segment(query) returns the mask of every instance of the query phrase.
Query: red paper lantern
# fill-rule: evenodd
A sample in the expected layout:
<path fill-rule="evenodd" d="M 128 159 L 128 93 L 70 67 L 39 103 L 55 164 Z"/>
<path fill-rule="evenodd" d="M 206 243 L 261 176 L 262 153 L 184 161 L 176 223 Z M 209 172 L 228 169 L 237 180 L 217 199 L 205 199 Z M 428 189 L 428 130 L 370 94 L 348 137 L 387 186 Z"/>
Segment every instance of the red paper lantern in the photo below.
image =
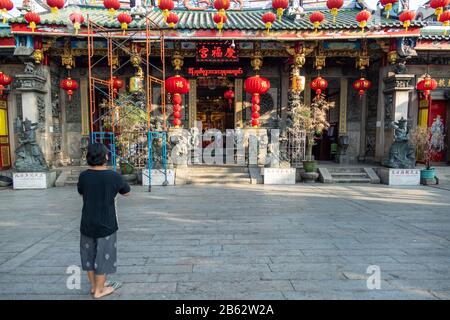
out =
<path fill-rule="evenodd" d="M 244 90 L 248 93 L 252 94 L 252 121 L 251 123 L 252 127 L 259 127 L 260 123 L 259 121 L 260 113 L 259 115 L 260 105 L 260 95 L 266 93 L 270 88 L 270 83 L 268 79 L 257 75 L 247 78 L 244 83 Z"/>
<path fill-rule="evenodd" d="M 289 0 L 272 0 L 272 7 L 276 10 L 279 21 L 281 21 L 281 18 L 285 9 L 289 6 Z"/>
<path fill-rule="evenodd" d="M 114 97 L 116 95 L 121 88 L 123 88 L 124 84 L 124 81 L 121 79 L 117 77 L 112 77 L 111 81 L 112 83 Z"/>
<path fill-rule="evenodd" d="M 227 16 L 222 16 L 218 13 L 215 13 L 213 17 L 213 21 L 216 23 L 219 30 L 220 31 L 222 30 L 223 26 L 223 24 L 225 24 L 227 20 Z"/>
<path fill-rule="evenodd" d="M 355 90 L 357 90 L 361 98 L 364 95 L 365 91 L 371 88 L 371 82 L 368 80 L 362 77 L 354 82 L 353 85 L 352 85 Z"/>
<path fill-rule="evenodd" d="M 120 9 L 120 7 L 121 5 L 119 0 L 104 0 L 103 3 L 104 7 L 109 10 L 107 11 L 112 15 L 114 15 L 116 10 Z"/>
<path fill-rule="evenodd" d="M 214 5 L 215 9 L 219 11 L 219 15 L 224 16 L 226 15 L 226 13 L 225 11 L 229 9 L 230 5 L 230 0 L 215 0 L 214 3 Z"/>
<path fill-rule="evenodd" d="M 380 0 L 381 5 L 385 8 L 384 9 L 387 13 L 386 18 L 389 18 L 390 14 L 390 12 L 393 8 L 393 4 L 397 3 L 399 1 L 397 0 Z"/>
<path fill-rule="evenodd" d="M 359 27 L 363 30 L 361 31 L 364 32 L 364 29 L 367 25 L 368 19 L 369 21 L 371 17 L 371 13 L 370 12 L 366 10 L 362 10 L 357 14 L 355 18 L 358 23 Z"/>
<path fill-rule="evenodd" d="M 179 75 L 174 76 L 169 78 L 165 80 L 165 90 L 169 93 L 173 94 L 173 114 L 174 118 L 173 120 L 173 124 L 176 128 L 180 127 L 182 123 L 181 120 L 181 113 L 182 109 L 181 104 L 182 100 L 181 98 L 181 94 L 185 94 L 189 92 L 189 81 Z"/>
<path fill-rule="evenodd" d="M 328 82 L 320 76 L 318 76 L 318 77 L 312 80 L 310 84 L 310 88 L 314 90 L 315 90 L 317 96 L 321 95 L 322 91 L 326 89 L 328 85 Z"/>
<path fill-rule="evenodd" d="M 12 1 L 10 0 L 0 0 L 0 10 L 2 14 L 3 18 L 3 23 L 6 23 L 7 18 L 6 16 L 7 12 L 13 9 L 14 7 L 14 5 Z"/>
<path fill-rule="evenodd" d="M 405 10 L 399 15 L 399 19 L 402 23 L 403 21 L 403 26 L 408 32 L 408 28 L 411 24 L 411 21 L 414 20 L 416 13 L 415 15 L 415 11 L 411 10 Z"/>
<path fill-rule="evenodd" d="M 163 15 L 166 20 L 168 16 L 170 11 L 174 9 L 174 4 L 173 0 L 160 0 L 158 6 L 160 10 L 162 10 Z"/>
<path fill-rule="evenodd" d="M 80 13 L 82 12 L 74 12 L 69 15 L 69 19 L 70 19 L 74 26 L 75 32 L 77 35 L 80 28 L 82 23 L 84 23 L 84 16 Z"/>
<path fill-rule="evenodd" d="M 235 96 L 235 94 L 233 90 L 232 89 L 228 89 L 228 90 L 224 92 L 224 98 L 228 101 L 229 105 L 229 110 L 232 110 L 232 102 Z"/>
<path fill-rule="evenodd" d="M 36 28 L 37 24 L 41 23 L 40 22 L 40 17 L 37 13 L 33 12 L 27 12 L 24 16 L 25 20 L 29 23 L 29 26 L 32 30 L 33 33 Z"/>
<path fill-rule="evenodd" d="M 333 23 L 337 22 L 336 21 L 336 17 L 338 14 L 339 9 L 343 6 L 344 1 L 342 0 L 327 0 L 326 6 L 327 4 L 328 10 L 329 8 L 333 17 Z"/>
<path fill-rule="evenodd" d="M 3 94 L 3 91 L 7 85 L 11 84 L 12 80 L 12 77 L 0 71 L 0 95 Z"/>
<path fill-rule="evenodd" d="M 179 19 L 177 14 L 173 12 L 170 12 L 166 20 L 166 23 L 170 26 L 168 27 L 174 28 L 177 23 L 178 23 Z"/>
<path fill-rule="evenodd" d="M 313 25 L 316 33 L 317 29 L 323 21 L 324 21 L 325 17 L 323 13 L 319 11 L 316 11 L 312 13 L 310 17 L 310 21 Z"/>
<path fill-rule="evenodd" d="M 417 83 L 417 90 L 422 91 L 423 91 L 424 94 L 426 99 L 429 96 L 430 92 L 436 89 L 438 84 L 437 85 L 437 81 L 435 79 L 431 78 L 431 76 L 427 74 L 422 80 Z"/>
<path fill-rule="evenodd" d="M 430 3 L 430 7 L 434 9 L 435 9 L 435 15 L 437 16 L 437 20 L 440 21 L 440 15 L 444 12 L 444 8 L 445 8 L 449 5 L 450 1 L 450 0 L 431 0 Z"/>
<path fill-rule="evenodd" d="M 46 0 L 47 5 L 49 6 L 51 11 L 53 14 L 57 14 L 59 9 L 62 9 L 64 6 L 64 0 Z"/>
<path fill-rule="evenodd" d="M 450 10 L 447 10 L 441 14 L 439 20 L 441 23 L 442 21 L 443 26 L 448 27 L 450 24 Z M 447 29 L 444 30 L 444 34 L 446 37 L 447 33 Z"/>
<path fill-rule="evenodd" d="M 128 23 L 129 25 L 132 21 L 133 20 L 131 16 L 127 13 L 120 13 L 117 17 L 117 19 L 121 25 L 121 29 L 122 29 L 124 34 L 128 27 Z"/>
<path fill-rule="evenodd" d="M 71 100 L 73 93 L 74 90 L 78 89 L 78 85 L 77 81 L 72 79 L 69 76 L 68 78 L 61 80 L 60 85 L 61 88 L 66 91 L 67 94 L 69 98 L 69 100 Z"/>
<path fill-rule="evenodd" d="M 275 21 L 276 20 L 276 16 L 275 14 L 271 12 L 268 12 L 264 14 L 263 13 L 262 20 L 265 24 L 265 26 L 267 30 L 268 33 L 272 25 Z"/>

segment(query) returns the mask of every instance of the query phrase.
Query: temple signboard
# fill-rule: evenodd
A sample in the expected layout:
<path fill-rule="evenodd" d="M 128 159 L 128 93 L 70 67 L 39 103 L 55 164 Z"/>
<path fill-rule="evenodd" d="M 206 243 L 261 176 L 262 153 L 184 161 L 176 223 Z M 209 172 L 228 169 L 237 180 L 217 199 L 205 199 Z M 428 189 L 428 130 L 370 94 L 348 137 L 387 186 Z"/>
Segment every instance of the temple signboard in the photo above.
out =
<path fill-rule="evenodd" d="M 237 62 L 239 61 L 237 45 L 233 45 L 230 41 L 203 41 L 197 43 L 196 48 L 196 62 Z"/>

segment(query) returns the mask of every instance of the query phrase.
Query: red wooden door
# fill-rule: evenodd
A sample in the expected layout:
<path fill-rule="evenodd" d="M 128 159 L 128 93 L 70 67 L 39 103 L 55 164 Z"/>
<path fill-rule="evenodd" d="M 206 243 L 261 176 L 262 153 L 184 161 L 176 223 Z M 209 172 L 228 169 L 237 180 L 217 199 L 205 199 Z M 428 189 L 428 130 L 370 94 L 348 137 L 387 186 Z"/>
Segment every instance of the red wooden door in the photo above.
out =
<path fill-rule="evenodd" d="M 439 132 L 443 131 L 442 132 L 443 136 L 447 130 L 446 121 L 446 112 L 447 114 L 446 105 L 446 100 L 432 100 L 429 110 L 428 121 L 428 127 L 431 127 L 433 132 L 437 132 L 433 141 L 435 141 L 437 145 L 442 145 L 442 151 L 438 152 L 433 161 L 440 162 L 445 161 L 445 154 L 444 145 L 446 140 L 446 136 L 439 137 Z"/>
<path fill-rule="evenodd" d="M 10 145 L 8 127 L 8 115 L 7 102 L 4 98 L 0 98 L 0 170 L 5 170 L 11 168 Z"/>

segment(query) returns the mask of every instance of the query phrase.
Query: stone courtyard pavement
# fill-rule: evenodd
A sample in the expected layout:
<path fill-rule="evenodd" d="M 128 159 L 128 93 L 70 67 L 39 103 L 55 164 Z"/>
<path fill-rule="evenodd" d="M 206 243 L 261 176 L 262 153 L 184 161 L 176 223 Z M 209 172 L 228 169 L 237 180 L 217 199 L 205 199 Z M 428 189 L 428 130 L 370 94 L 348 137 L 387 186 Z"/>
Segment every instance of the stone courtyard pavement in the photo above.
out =
<path fill-rule="evenodd" d="M 111 279 L 123 281 L 123 287 L 107 299 L 428 299 L 450 299 L 450 191 L 428 187 L 395 188 L 379 185 L 317 185 L 277 186 L 249 185 L 154 187 L 151 194 L 142 187 L 134 187 L 132 196 L 119 199 L 118 272 Z M 89 299 L 87 278 L 83 272 L 81 289 L 69 290 L 66 285 L 68 266 L 79 265 L 79 226 L 81 199 L 74 188 L 66 187 L 40 191 L 0 190 L 0 299 Z M 381 273 L 380 289 L 368 290 L 367 285 L 367 268 L 371 265 L 379 266 Z"/>

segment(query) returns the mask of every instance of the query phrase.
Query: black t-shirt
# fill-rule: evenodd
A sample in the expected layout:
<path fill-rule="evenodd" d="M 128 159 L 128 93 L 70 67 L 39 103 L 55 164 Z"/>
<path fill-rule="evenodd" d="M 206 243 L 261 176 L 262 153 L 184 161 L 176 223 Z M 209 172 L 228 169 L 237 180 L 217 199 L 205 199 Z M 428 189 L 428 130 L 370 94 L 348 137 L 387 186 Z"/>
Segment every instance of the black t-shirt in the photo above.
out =
<path fill-rule="evenodd" d="M 124 194 L 130 192 L 130 186 L 126 183 L 121 175 L 111 170 L 96 170 L 88 169 L 80 174 L 78 182 L 78 191 L 83 197 L 83 205 L 80 232 L 84 235 L 94 238 L 102 238 L 110 235 L 118 230 L 115 199 L 117 193 Z"/>

